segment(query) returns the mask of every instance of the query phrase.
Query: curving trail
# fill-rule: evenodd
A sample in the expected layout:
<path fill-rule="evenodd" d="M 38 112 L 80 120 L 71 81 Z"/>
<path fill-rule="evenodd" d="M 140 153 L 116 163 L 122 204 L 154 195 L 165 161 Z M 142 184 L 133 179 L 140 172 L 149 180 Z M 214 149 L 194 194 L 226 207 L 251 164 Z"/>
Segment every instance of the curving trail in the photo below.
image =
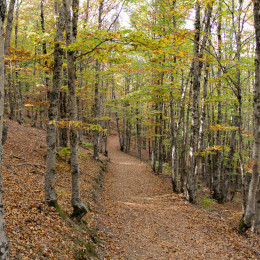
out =
<path fill-rule="evenodd" d="M 118 141 L 117 137 L 111 137 L 109 141 L 109 156 L 111 160 L 109 171 L 105 176 L 102 194 L 102 201 L 100 209 L 101 226 L 99 234 L 100 238 L 104 241 L 105 246 L 103 253 L 102 259 L 177 259 L 257 259 L 246 240 L 235 232 L 217 216 L 209 214 L 186 202 L 179 196 L 172 193 L 170 178 L 156 176 L 152 173 L 149 167 L 136 158 L 119 151 Z"/>

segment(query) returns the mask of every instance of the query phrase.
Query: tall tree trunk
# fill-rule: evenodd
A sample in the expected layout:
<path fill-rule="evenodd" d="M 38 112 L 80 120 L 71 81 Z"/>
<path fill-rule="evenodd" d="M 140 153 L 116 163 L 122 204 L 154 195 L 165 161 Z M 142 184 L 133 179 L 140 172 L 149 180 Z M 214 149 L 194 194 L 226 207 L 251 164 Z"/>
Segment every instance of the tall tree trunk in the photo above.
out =
<path fill-rule="evenodd" d="M 61 90 L 60 93 L 59 112 L 59 120 L 68 120 L 67 116 L 68 110 L 68 95 L 67 90 Z M 58 128 L 59 141 L 58 142 L 59 146 L 63 147 L 67 147 L 68 145 L 68 131 L 67 127 L 62 127 L 64 128 Z M 67 69 L 65 68 L 63 68 L 63 83 L 61 83 L 65 86 L 68 85 L 67 78 Z"/>
<path fill-rule="evenodd" d="M 131 139 L 131 108 L 128 100 L 125 103 L 125 151 L 126 153 L 130 153 Z M 127 100 L 130 89 L 130 80 L 127 76 L 125 79 L 125 96 Z"/>
<path fill-rule="evenodd" d="M 15 100 L 15 87 L 12 81 L 12 70 L 6 66 L 5 71 L 6 79 L 6 90 L 8 91 L 9 105 L 10 110 L 9 117 L 10 119 L 14 119 L 15 115 L 15 108 L 16 104 L 14 98 Z M 4 49 L 5 54 L 6 56 L 10 55 L 10 49 L 9 51 L 10 45 L 11 37 L 13 25 L 13 15 L 15 4 L 15 0 L 11 0 L 9 4 L 9 8 L 7 18 L 5 34 Z M 11 65 L 11 61 L 9 61 L 10 63 L 10 67 L 12 67 Z"/>
<path fill-rule="evenodd" d="M 175 192 L 179 192 L 180 191 L 179 186 L 179 173 L 183 171 L 181 171 L 182 165 L 181 160 L 182 160 L 180 155 L 182 151 L 181 150 L 181 146 L 179 146 L 179 157 L 177 154 L 177 149 L 178 145 L 179 135 L 181 129 L 181 125 L 184 124 L 185 100 L 186 93 L 188 85 L 188 81 L 187 79 L 187 84 L 184 85 L 184 77 L 182 72 L 182 93 L 180 101 L 180 109 L 178 117 L 178 121 L 176 125 L 175 125 L 174 121 L 174 117 L 173 96 L 173 91 L 171 91 L 170 96 L 170 111 L 171 121 L 170 125 L 171 133 L 171 169 L 172 167 L 171 172 L 173 191 Z"/>
<path fill-rule="evenodd" d="M 68 49 L 67 52 L 68 81 L 69 97 L 69 120 L 74 123 L 78 120 L 77 113 L 77 108 L 76 85 L 76 68 L 75 64 L 76 58 L 75 51 L 69 47 L 76 39 L 77 33 L 78 12 L 79 4 L 79 0 L 73 0 L 71 4 L 69 0 L 63 0 L 65 10 L 66 24 L 66 40 Z M 71 126 L 69 131 L 70 147 L 70 164 L 72 172 L 72 195 L 71 202 L 74 210 L 72 216 L 80 220 L 87 212 L 87 208 L 81 200 L 80 191 L 80 175 L 78 155 L 78 132 L 75 127 Z"/>
<path fill-rule="evenodd" d="M 205 12 L 205 22 L 204 33 L 201 44 L 200 43 L 201 26 L 200 15 L 200 3 L 196 1 L 196 8 L 195 29 L 196 31 L 194 37 L 194 51 L 193 70 L 192 95 L 193 93 L 192 116 L 191 131 L 190 140 L 189 163 L 190 170 L 189 170 L 187 183 L 188 199 L 191 203 L 195 203 L 196 201 L 197 186 L 198 176 L 198 169 L 196 153 L 198 152 L 199 125 L 199 106 L 200 88 L 200 84 L 201 72 L 203 64 L 202 60 L 208 37 L 210 27 L 210 23 L 213 3 L 209 3 Z"/>
<path fill-rule="evenodd" d="M 6 8 L 6 2 L 1 0 L 0 5 L 0 162 L 2 162 L 3 150 L 2 134 L 3 132 L 3 124 L 4 104 L 4 77 L 5 79 L 4 70 L 4 23 Z M 9 259 L 8 241 L 6 236 L 5 233 L 5 222 L 3 216 L 4 212 L 3 211 L 2 187 L 2 173 L 0 170 L 0 258 L 3 259 Z"/>
<path fill-rule="evenodd" d="M 136 113 L 136 132 L 137 138 L 138 154 L 138 158 L 141 159 L 142 142 L 141 131 L 141 120 L 138 105 L 139 107 L 139 103 L 137 104 Z"/>
<path fill-rule="evenodd" d="M 199 129 L 199 105 L 200 83 L 200 75 L 201 75 L 199 59 L 199 45 L 201 29 L 200 15 L 200 11 L 201 7 L 199 2 L 196 2 L 195 34 L 194 39 L 194 48 L 193 75 L 192 96 L 193 94 L 192 111 L 192 117 L 191 132 L 190 139 L 189 162 L 189 166 L 190 168 L 188 174 L 187 186 L 188 194 L 188 200 L 193 204 L 196 200 L 197 182 L 196 167 L 196 163 L 197 141 Z"/>
<path fill-rule="evenodd" d="M 6 26 L 5 37 L 4 47 L 5 51 L 5 55 L 6 55 L 10 54 L 9 47 L 10 49 L 10 44 L 12 31 L 13 25 L 13 15 L 14 11 L 15 3 L 16 0 L 10 0 L 8 13 L 7 18 Z"/>
<path fill-rule="evenodd" d="M 41 0 L 40 7 L 41 11 L 40 15 L 41 19 L 41 25 L 42 33 L 45 33 L 45 22 L 44 11 L 43 0 Z M 45 83 L 47 88 L 48 88 L 50 84 L 49 83 L 49 79 L 48 72 L 46 69 L 45 74 Z M 45 41 L 42 43 L 42 47 L 43 55 L 47 55 L 47 45 Z M 48 65 L 47 59 L 44 63 L 44 66 L 47 67 Z"/>
<path fill-rule="evenodd" d="M 24 121 L 23 116 L 23 99 L 21 91 L 21 82 L 18 78 L 18 71 L 16 71 L 16 82 L 17 100 L 17 114 L 16 119 L 17 117 L 17 122 L 22 125 L 23 125 Z M 16 51 L 18 48 L 18 26 L 19 12 L 19 8 L 20 6 L 18 2 L 17 1 L 16 10 L 16 14 L 15 31 L 15 45 Z"/>
<path fill-rule="evenodd" d="M 95 95 L 94 100 L 93 113 L 95 125 L 99 125 L 100 123 L 100 119 L 99 121 L 101 109 L 100 96 L 100 80 L 101 64 L 98 59 L 96 59 L 95 74 Z M 95 129 L 93 134 L 94 134 L 93 146 L 94 150 L 93 155 L 94 159 L 98 160 L 99 159 L 98 148 L 99 150 L 100 134 L 101 134 L 99 130 L 97 129 Z M 99 4 L 98 24 L 98 28 L 100 31 L 102 24 L 102 17 L 104 2 L 104 0 L 101 0 Z"/>
<path fill-rule="evenodd" d="M 162 173 L 163 159 L 163 98 L 161 97 L 159 97 L 160 99 L 158 103 L 158 107 L 159 111 L 158 120 L 159 136 L 158 141 L 158 163 L 157 174 L 158 174 Z M 160 84 L 161 88 L 163 88 L 164 78 L 164 73 L 162 73 L 160 81 L 158 83 Z"/>
<path fill-rule="evenodd" d="M 254 97 L 254 103 L 253 101 L 254 109 L 254 135 L 253 154 L 252 159 L 253 163 L 252 170 L 252 177 L 250 182 L 248 194 L 247 199 L 247 204 L 244 216 L 240 224 L 240 228 L 242 232 L 253 226 L 253 222 L 255 221 L 257 201 L 256 197 L 257 193 L 257 189 L 259 181 L 259 164 L 260 142 L 260 0 L 254 0 L 254 21 L 256 40 L 256 46 L 255 69 L 255 74 Z"/>
<path fill-rule="evenodd" d="M 96 75 L 95 76 L 95 94 L 93 110 L 94 122 L 95 125 L 99 125 L 100 123 L 99 119 L 100 115 L 100 63 L 97 59 L 96 61 L 96 65 L 95 70 Z M 95 129 L 93 134 L 94 134 L 93 146 L 94 150 L 93 155 L 94 159 L 97 160 L 99 159 L 98 148 L 99 148 L 100 136 L 100 131 L 97 129 Z"/>
<path fill-rule="evenodd" d="M 64 8 L 60 4 L 58 13 L 59 17 L 57 23 L 57 29 L 54 46 L 54 59 L 53 82 L 53 86 L 52 90 L 48 93 L 47 97 L 49 103 L 48 118 L 50 122 L 47 126 L 47 137 L 46 135 L 47 149 L 46 171 L 45 178 L 45 199 L 49 205 L 55 206 L 57 199 L 55 188 L 55 182 L 56 160 L 56 152 L 57 134 L 57 130 L 56 123 L 58 120 L 59 98 L 60 89 L 62 84 L 62 75 L 63 55 L 64 51 L 60 44 L 60 42 L 64 40 L 63 36 L 65 27 L 65 19 Z"/>
<path fill-rule="evenodd" d="M 61 120 L 65 120 L 67 115 L 67 97 L 67 93 L 65 89 L 64 91 L 60 91 L 60 95 L 59 110 L 59 119 Z M 64 128 L 60 128 L 58 129 L 59 141 L 59 146 L 63 147 L 67 147 L 68 145 L 68 130 L 65 126 Z"/>
<path fill-rule="evenodd" d="M 191 99 L 192 89 L 190 86 L 189 95 L 189 100 L 187 109 L 186 114 L 186 123 L 185 120 L 185 111 L 183 111 L 183 129 L 182 133 L 183 141 L 181 146 L 180 161 L 179 166 L 180 164 L 180 170 L 181 174 L 180 181 L 180 187 L 181 185 L 180 191 L 185 194 L 187 193 L 186 185 L 185 185 L 187 181 L 187 175 L 186 158 L 187 160 L 186 151 L 186 147 L 188 142 L 189 126 L 189 120 L 191 108 Z"/>
<path fill-rule="evenodd" d="M 213 193 L 213 198 L 219 202 L 219 203 L 223 203 L 223 195 L 221 191 L 221 173 L 222 175 L 221 166 L 222 154 L 220 149 L 217 149 L 216 154 L 214 157 L 214 168 L 213 175 L 214 173 L 213 180 L 213 187 L 212 185 Z M 218 11 L 219 12 L 218 19 L 218 26 L 217 30 L 218 42 L 218 59 L 220 63 L 222 59 L 221 50 L 222 52 L 222 39 L 221 35 L 222 17 L 222 0 L 219 0 L 219 4 Z M 220 98 L 221 95 L 221 78 L 220 80 L 221 73 L 221 69 L 222 68 L 218 67 L 217 77 L 218 77 L 217 89 L 217 93 Z M 219 100 L 218 105 L 217 125 L 220 125 L 222 122 L 222 102 L 220 101 Z M 221 140 L 220 131 L 221 130 L 217 129 L 216 138 L 216 145 L 219 146 L 221 145 Z"/>
<path fill-rule="evenodd" d="M 79 96 L 77 100 L 78 110 L 78 118 L 79 122 L 83 123 L 83 110 L 84 112 L 83 102 Z M 80 77 L 79 90 L 80 92 L 83 87 L 83 67 L 81 63 L 80 66 Z M 79 130 L 78 129 L 79 139 L 79 143 L 82 143 L 84 141 L 83 138 L 83 129 L 81 126 Z"/>

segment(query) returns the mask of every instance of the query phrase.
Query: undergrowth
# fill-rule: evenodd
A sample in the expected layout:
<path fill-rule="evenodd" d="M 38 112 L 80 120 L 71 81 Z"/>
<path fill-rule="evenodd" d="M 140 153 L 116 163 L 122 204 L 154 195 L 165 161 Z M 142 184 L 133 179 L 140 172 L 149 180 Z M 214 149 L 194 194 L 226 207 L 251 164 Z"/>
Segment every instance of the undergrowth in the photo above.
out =
<path fill-rule="evenodd" d="M 211 211 L 213 210 L 216 203 L 217 203 L 216 200 L 215 200 L 211 198 L 206 194 L 202 195 L 204 196 L 198 198 L 197 203 L 199 206 L 207 210 Z"/>

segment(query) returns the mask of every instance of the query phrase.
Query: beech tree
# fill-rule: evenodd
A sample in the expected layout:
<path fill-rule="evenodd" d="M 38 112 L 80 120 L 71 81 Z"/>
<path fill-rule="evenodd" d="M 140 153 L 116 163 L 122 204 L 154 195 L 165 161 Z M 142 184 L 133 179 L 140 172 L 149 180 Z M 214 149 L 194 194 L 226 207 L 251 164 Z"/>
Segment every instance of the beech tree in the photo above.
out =
<path fill-rule="evenodd" d="M 77 32 L 79 1 L 77 0 L 69 1 L 71 0 L 64 0 L 63 2 L 65 11 L 66 25 L 66 41 L 68 49 L 67 54 L 68 79 L 69 99 L 69 120 L 73 123 L 69 130 L 70 148 L 70 162 L 72 173 L 72 196 L 71 201 L 74 211 L 72 216 L 81 219 L 87 212 L 87 208 L 81 200 L 80 193 L 80 175 L 78 153 L 78 132 L 74 125 L 77 120 L 77 109 L 76 86 L 76 67 L 75 63 L 76 59 L 76 54 L 71 45 L 72 45 L 75 40 L 77 36 Z"/>
<path fill-rule="evenodd" d="M 58 120 L 58 115 L 60 95 L 60 91 L 62 83 L 62 70 L 64 50 L 61 46 L 61 42 L 64 40 L 65 22 L 65 13 L 64 8 L 62 3 L 56 2 L 57 15 L 57 19 L 56 26 L 57 30 L 54 42 L 54 57 L 53 80 L 53 86 L 51 91 L 47 93 L 49 103 L 48 116 L 49 122 L 47 125 L 47 138 L 46 136 L 47 148 L 46 170 L 45 179 L 45 198 L 48 204 L 55 206 L 57 199 L 55 188 L 56 155 L 57 131 L 56 125 Z"/>
<path fill-rule="evenodd" d="M 245 212 L 240 224 L 240 229 L 243 231 L 251 227 L 256 232 L 259 225 L 259 198 L 257 190 L 259 181 L 259 164 L 260 142 L 260 1 L 256 0 L 254 3 L 254 22 L 256 42 L 255 59 L 255 75 L 254 96 L 253 100 L 254 114 L 254 141 L 253 146 L 252 165 L 252 176 L 249 187 L 247 204 Z"/>
<path fill-rule="evenodd" d="M 4 66 L 5 68 L 4 61 L 4 23 L 6 11 L 6 2 L 2 0 L 0 2 L 0 162 L 2 162 L 3 152 L 3 127 L 4 105 L 4 85 L 5 79 Z M 8 241 L 5 234 L 5 223 L 3 215 L 4 213 L 3 209 L 2 188 L 2 174 L 0 171 L 0 258 L 3 259 L 9 259 Z"/>

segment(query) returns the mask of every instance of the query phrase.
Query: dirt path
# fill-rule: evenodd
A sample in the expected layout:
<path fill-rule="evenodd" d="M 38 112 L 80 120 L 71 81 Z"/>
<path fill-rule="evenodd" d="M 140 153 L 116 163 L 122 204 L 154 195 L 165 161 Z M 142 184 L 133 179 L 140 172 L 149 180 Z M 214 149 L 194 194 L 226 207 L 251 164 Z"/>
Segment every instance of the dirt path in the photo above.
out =
<path fill-rule="evenodd" d="M 105 177 L 102 195 L 102 204 L 100 216 L 102 224 L 102 228 L 99 235 L 105 244 L 103 259 L 199 259 L 255 259 L 257 258 L 251 249 L 249 243 L 242 237 L 235 232 L 223 221 L 217 216 L 209 214 L 186 202 L 180 197 L 172 193 L 170 180 L 166 178 L 155 176 L 146 165 L 139 160 L 133 157 L 119 151 L 117 137 L 111 137 L 109 144 L 109 155 L 112 162 L 108 172 Z"/>

